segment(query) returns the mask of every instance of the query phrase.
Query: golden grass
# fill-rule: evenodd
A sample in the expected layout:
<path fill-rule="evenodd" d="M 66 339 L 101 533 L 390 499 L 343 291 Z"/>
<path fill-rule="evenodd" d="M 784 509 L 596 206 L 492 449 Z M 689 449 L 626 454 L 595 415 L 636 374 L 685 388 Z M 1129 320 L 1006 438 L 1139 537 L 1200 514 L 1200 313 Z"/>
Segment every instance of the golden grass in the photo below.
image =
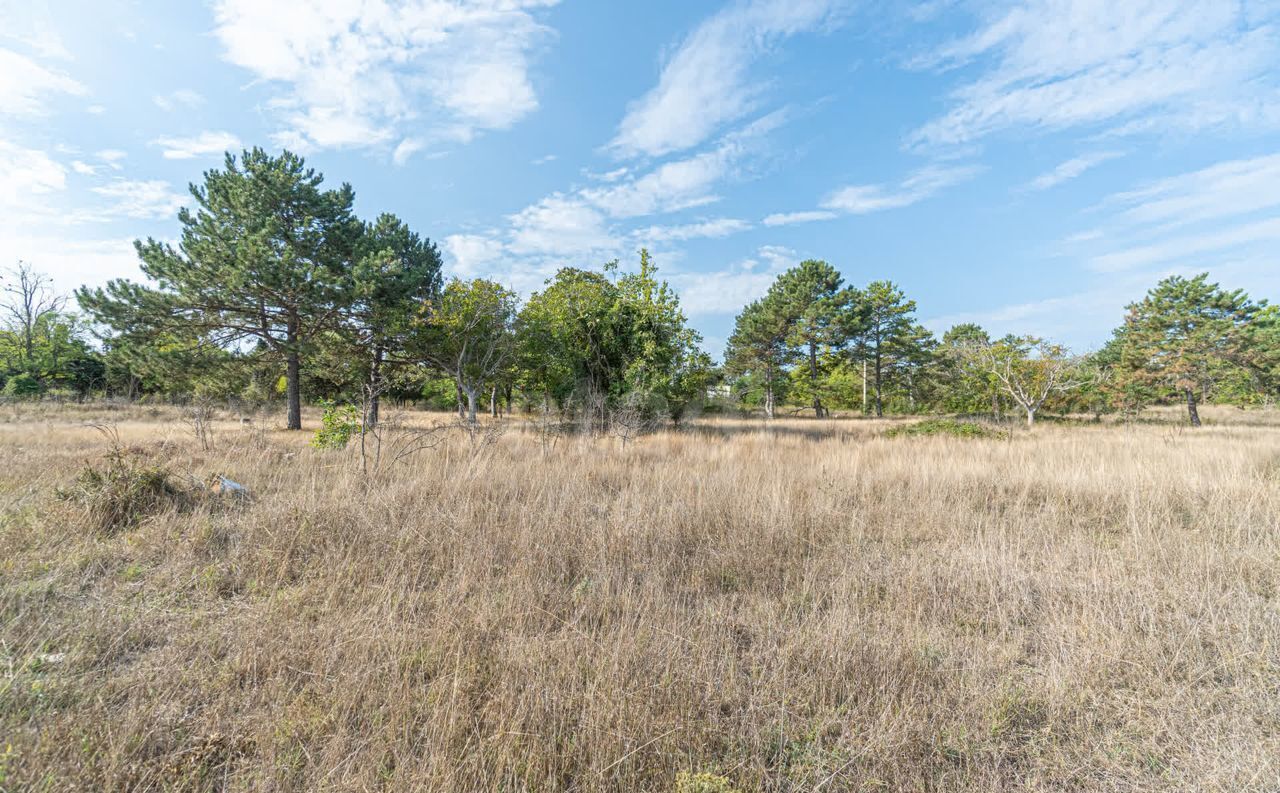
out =
<path fill-rule="evenodd" d="M 617 440 L 563 439 L 547 451 L 527 426 L 476 452 L 460 437 L 371 478 L 361 476 L 354 454 L 313 451 L 303 437 L 218 423 L 211 451 L 201 450 L 171 411 L 28 410 L 0 425 L 0 790 L 212 790 L 667 791 L 724 776 L 739 790 L 1277 790 L 1280 780 L 1280 429 L 1273 417 L 1210 411 L 1219 422 L 1194 433 L 1163 424 L 1040 427 L 1005 439 L 884 438 L 887 421 L 717 421 L 647 437 L 620 450 Z M 185 476 L 225 475 L 250 487 L 253 499 L 165 513 L 106 537 L 81 529 L 75 506 L 53 495 L 104 448 L 84 418 L 116 418 L 123 441 Z"/>

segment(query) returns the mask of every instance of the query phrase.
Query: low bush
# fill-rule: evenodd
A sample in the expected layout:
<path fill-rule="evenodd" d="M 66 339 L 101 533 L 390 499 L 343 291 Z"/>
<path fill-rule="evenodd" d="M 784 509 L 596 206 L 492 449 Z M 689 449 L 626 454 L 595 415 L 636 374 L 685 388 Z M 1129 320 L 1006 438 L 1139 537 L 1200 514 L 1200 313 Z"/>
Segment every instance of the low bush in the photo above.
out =
<path fill-rule="evenodd" d="M 1002 438 L 1007 435 L 1004 431 L 982 423 L 949 419 L 928 419 L 926 420 L 892 428 L 886 433 L 886 437 L 921 436 L 932 436 L 941 435 L 966 438 Z"/>
<path fill-rule="evenodd" d="M 317 430 L 311 442 L 314 448 L 330 450 L 336 450 L 345 448 L 353 435 L 361 432 L 361 422 L 357 408 L 352 405 L 339 405 L 332 401 L 325 401 L 321 403 L 323 410 L 321 421 L 321 428 Z"/>

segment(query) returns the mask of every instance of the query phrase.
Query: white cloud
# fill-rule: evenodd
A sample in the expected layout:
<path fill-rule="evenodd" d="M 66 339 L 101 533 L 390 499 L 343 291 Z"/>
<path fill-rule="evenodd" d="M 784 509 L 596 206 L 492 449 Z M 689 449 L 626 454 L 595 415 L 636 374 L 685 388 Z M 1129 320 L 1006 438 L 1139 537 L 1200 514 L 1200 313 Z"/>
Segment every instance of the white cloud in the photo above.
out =
<path fill-rule="evenodd" d="M 682 241 L 698 238 L 721 238 L 752 229 L 751 224 L 744 220 L 731 218 L 719 218 L 713 220 L 670 226 L 653 226 L 633 232 L 632 237 L 643 243 Z"/>
<path fill-rule="evenodd" d="M 799 262 L 799 256 L 794 250 L 780 246 L 762 246 L 754 257 L 737 262 L 719 271 L 691 273 L 681 272 L 671 275 L 670 281 L 679 291 L 682 306 L 690 316 L 732 315 L 741 312 L 742 308 L 765 293 L 778 274 Z M 761 259 L 767 265 L 761 268 Z"/>
<path fill-rule="evenodd" d="M 929 198 L 944 189 L 970 179 L 983 170 L 976 166 L 928 166 L 914 172 L 896 186 L 876 185 L 854 185 L 837 190 L 821 203 L 823 209 L 849 214 L 865 214 L 878 211 L 905 207 Z"/>
<path fill-rule="evenodd" d="M 215 5 L 216 33 L 230 61 L 249 70 L 261 80 L 286 86 L 283 94 L 269 106 L 279 114 L 284 125 L 276 139 L 298 148 L 383 146 L 411 129 L 415 138 L 467 140 L 479 130 L 507 128 L 538 106 L 529 72 L 530 54 L 550 32 L 535 19 L 533 11 L 556 4 L 557 0 L 375 0 L 363 4 L 319 0 L 218 0 Z"/>
<path fill-rule="evenodd" d="M 85 86 L 65 74 L 48 69 L 29 58 L 7 49 L 0 48 L 0 115 L 9 115 L 21 117 L 33 117 L 43 115 L 48 111 L 47 104 L 55 96 L 61 94 L 84 97 L 87 93 Z"/>
<path fill-rule="evenodd" d="M 1106 222 L 1085 232 L 1071 235 L 1063 243 L 1063 254 L 1080 258 L 1089 268 L 1099 273 L 1142 272 L 1177 266 L 1216 268 L 1245 260 L 1259 261 L 1280 242 L 1280 154 L 1228 161 L 1149 183 L 1104 199 L 1094 210 L 1105 214 Z"/>
<path fill-rule="evenodd" d="M 174 192 L 168 182 L 157 180 L 136 180 L 118 179 L 107 184 L 90 189 L 93 193 L 107 199 L 110 203 L 102 208 L 83 212 L 77 219 L 88 221 L 106 220 L 122 217 L 137 219 L 171 219 L 185 202 L 184 196 Z"/>
<path fill-rule="evenodd" d="M 1110 151 L 1103 151 L 1082 155 L 1065 161 L 1050 171 L 1039 176 L 1030 183 L 1029 187 L 1034 190 L 1046 190 L 1078 177 L 1087 171 L 1110 160 L 1123 156 L 1120 152 Z"/>
<path fill-rule="evenodd" d="M 443 241 L 445 252 L 450 260 L 456 275 L 465 278 L 473 278 L 485 272 L 488 266 L 500 260 L 505 252 L 505 245 L 493 236 L 482 234 L 456 234 L 446 237 Z"/>
<path fill-rule="evenodd" d="M 604 216 L 593 207 L 575 197 L 553 194 L 509 217 L 512 227 L 508 249 L 515 254 L 565 255 L 583 255 L 612 252 L 618 248 L 619 242 L 606 227 Z"/>
<path fill-rule="evenodd" d="M 784 213 L 773 213 L 763 219 L 763 225 L 771 227 L 798 224 L 833 219 L 838 217 L 838 213 L 830 210 L 815 210 Z"/>
<path fill-rule="evenodd" d="M 401 166 L 406 164 L 412 157 L 416 153 L 426 147 L 426 142 L 417 138 L 405 138 L 396 147 L 392 156 L 393 162 L 397 165 Z"/>
<path fill-rule="evenodd" d="M 658 85 L 629 108 L 610 147 L 625 156 L 643 155 L 658 156 L 696 146 L 717 132 L 723 125 L 738 120 L 756 109 L 761 84 L 749 79 L 749 66 L 783 38 L 829 24 L 844 3 L 840 0 L 739 0 L 702 23 L 681 45 L 662 69 Z"/>
<path fill-rule="evenodd" d="M 22 259 L 52 278 L 54 290 L 67 296 L 82 285 L 101 286 L 113 278 L 142 278 L 132 238 L 84 239 L 70 239 L 64 234 L 34 234 L 10 230 L 0 227 L 0 252 L 12 259 Z"/>
<path fill-rule="evenodd" d="M 675 211 L 708 204 L 720 199 L 712 190 L 719 182 L 738 175 L 741 163 L 758 147 L 761 139 L 783 122 L 784 114 L 776 112 L 760 118 L 743 128 L 725 136 L 710 150 L 682 159 L 667 162 L 642 175 L 620 174 L 606 186 L 581 190 L 581 196 L 613 217 L 627 218 Z"/>
<path fill-rule="evenodd" d="M 1049 0 L 1034 3 L 1005 0 L 984 8 L 993 11 L 974 34 L 949 44 L 915 65 L 951 67 L 976 63 L 977 76 L 953 91 L 950 111 L 919 128 L 909 139 L 913 145 L 962 144 L 1009 128 L 1053 130 L 1085 125 L 1119 125 L 1115 131 L 1191 129 L 1228 125 L 1273 127 L 1280 123 L 1280 95 L 1274 75 L 1280 58 L 1275 9 L 1220 0 Z"/>
<path fill-rule="evenodd" d="M 1178 225 L 1248 213 L 1280 206 L 1280 154 L 1247 159 L 1227 161 L 1193 172 L 1161 180 L 1137 189 L 1112 196 L 1105 205 L 1109 208 L 1122 205 L 1125 218 L 1133 223 L 1154 223 Z"/>
<path fill-rule="evenodd" d="M 49 211 L 42 201 L 43 197 L 63 191 L 66 186 L 67 170 L 43 151 L 30 149 L 0 140 L 0 194 L 0 222 L 12 223 L 16 227 L 28 223 L 31 218 Z"/>
<path fill-rule="evenodd" d="M 206 131 L 192 137 L 163 137 L 153 141 L 153 144 L 164 148 L 163 155 L 165 159 L 183 160 L 204 157 L 222 157 L 226 152 L 238 150 L 241 146 L 239 138 L 228 132 Z"/>
<path fill-rule="evenodd" d="M 206 101 L 202 95 L 191 89 L 180 89 L 167 94 L 154 96 L 153 101 L 159 108 L 167 112 L 179 109 L 191 109 L 201 105 Z"/>

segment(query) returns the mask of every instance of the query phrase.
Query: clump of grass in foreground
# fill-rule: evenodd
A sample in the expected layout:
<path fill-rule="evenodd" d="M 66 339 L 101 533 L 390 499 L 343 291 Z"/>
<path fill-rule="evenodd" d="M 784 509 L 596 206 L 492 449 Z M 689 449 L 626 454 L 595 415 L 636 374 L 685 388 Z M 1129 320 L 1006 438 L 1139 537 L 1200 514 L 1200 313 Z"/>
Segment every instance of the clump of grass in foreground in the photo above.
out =
<path fill-rule="evenodd" d="M 967 438 L 1006 438 L 1006 432 L 990 426 L 976 422 L 960 421 L 952 419 L 928 419 L 893 428 L 886 432 L 886 437 L 921 436 L 933 436 L 942 435 Z"/>
<path fill-rule="evenodd" d="M 147 518 L 175 507 L 186 505 L 190 500 L 190 492 L 176 482 L 165 466 L 143 460 L 140 455 L 116 448 L 108 454 L 103 466 L 86 465 L 77 476 L 73 486 L 59 491 L 60 497 L 81 507 L 84 527 L 98 534 L 111 534 L 132 528 Z"/>

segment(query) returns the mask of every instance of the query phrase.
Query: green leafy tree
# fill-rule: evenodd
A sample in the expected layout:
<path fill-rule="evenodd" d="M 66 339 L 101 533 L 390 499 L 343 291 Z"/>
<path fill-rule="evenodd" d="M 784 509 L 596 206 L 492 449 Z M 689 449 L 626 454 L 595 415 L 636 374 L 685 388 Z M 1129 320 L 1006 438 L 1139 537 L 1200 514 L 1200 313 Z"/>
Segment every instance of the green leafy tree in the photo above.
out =
<path fill-rule="evenodd" d="M 990 346 L 992 342 L 987 332 L 975 323 L 963 323 L 953 326 L 944 333 L 940 348 L 940 359 L 946 368 L 947 387 L 943 405 L 949 412 L 972 413 L 989 410 L 993 418 L 998 419 L 1002 412 L 999 381 L 985 368 L 975 364 L 982 359 L 974 351 Z"/>
<path fill-rule="evenodd" d="M 513 328 L 517 312 L 517 298 L 515 293 L 494 282 L 483 279 L 466 281 L 455 279 L 447 284 L 438 298 L 424 305 L 421 317 L 407 345 L 409 355 L 438 369 L 452 378 L 466 400 L 468 422 L 476 424 L 478 396 L 506 367 L 516 347 Z"/>
<path fill-rule="evenodd" d="M 42 326 L 48 327 L 48 320 L 60 312 L 65 304 L 65 298 L 56 294 L 52 288 L 52 280 L 25 262 L 19 262 L 16 266 L 0 276 L 0 320 L 14 337 L 17 343 L 15 348 L 18 355 L 15 368 L 21 370 L 32 371 L 38 338 Z"/>
<path fill-rule="evenodd" d="M 1116 331 L 1110 356 L 1117 387 L 1133 399 L 1144 400 L 1179 395 L 1186 403 L 1189 423 L 1196 428 L 1201 425 L 1197 404 L 1212 390 L 1223 363 L 1247 365 L 1255 358 L 1256 351 L 1250 343 L 1250 326 L 1259 309 L 1242 290 L 1226 291 L 1210 281 L 1205 273 L 1191 278 L 1173 276 L 1160 281 L 1142 300 L 1128 306 L 1125 324 Z"/>
<path fill-rule="evenodd" d="M 854 346 L 854 352 L 868 368 L 874 399 L 874 410 L 877 417 L 883 416 L 884 394 L 887 382 L 898 370 L 911 365 L 915 347 L 923 337 L 914 318 L 916 302 L 908 299 L 898 286 L 889 281 L 875 281 L 861 292 L 857 309 L 861 327 Z"/>
<path fill-rule="evenodd" d="M 438 298 L 442 287 L 442 262 L 437 246 L 428 239 L 423 239 L 393 214 L 382 214 L 375 222 L 365 225 L 359 246 L 359 257 L 353 272 L 353 293 L 343 326 L 347 337 L 356 350 L 368 353 L 368 382 L 371 387 L 366 420 L 369 427 L 377 426 L 380 408 L 380 396 L 388 385 L 384 372 L 389 355 L 394 355 L 402 348 L 418 307 Z"/>
<path fill-rule="evenodd" d="M 136 244 L 144 274 L 156 284 L 151 287 L 116 279 L 104 289 L 81 289 L 76 293 L 82 307 L 102 324 L 127 337 L 168 332 L 181 336 L 195 333 L 202 341 L 233 348 L 247 340 L 259 343 L 255 350 L 283 359 L 286 369 L 289 430 L 301 429 L 301 366 L 312 342 L 352 300 L 351 263 L 362 229 L 352 212 L 353 190 L 347 184 L 334 191 L 322 189 L 323 177 L 292 152 L 273 157 L 257 147 L 237 159 L 228 153 L 223 170 L 206 171 L 203 185 L 190 187 L 197 209 L 182 209 L 178 216 L 183 229 L 179 248 L 151 239 Z"/>
<path fill-rule="evenodd" d="M 728 341 L 725 354 L 725 368 L 730 374 L 747 377 L 762 390 L 765 415 L 771 419 L 775 417 L 779 394 L 786 382 L 786 367 L 794 358 L 794 348 L 787 342 L 792 329 L 785 307 L 775 293 L 771 293 L 747 306 L 736 318 L 735 327 Z"/>
<path fill-rule="evenodd" d="M 604 426 L 608 398 L 624 391 L 634 346 L 632 318 L 626 314 L 632 310 L 621 298 L 619 287 L 603 273 L 563 267 L 543 290 L 531 296 L 519 315 L 519 348 L 525 388 L 563 407 L 575 401 L 581 405 L 590 424 Z M 644 370 L 638 370 L 633 376 L 641 377 Z"/>
<path fill-rule="evenodd" d="M 790 326 L 787 340 L 795 349 L 796 356 L 803 359 L 805 368 L 803 380 L 816 417 L 822 418 L 829 413 L 824 401 L 824 378 L 835 351 L 841 348 L 847 340 L 848 314 L 858 301 L 855 290 L 841 288 L 843 279 L 837 270 L 825 261 L 807 260 L 778 276 L 771 289 L 786 315 Z"/>
<path fill-rule="evenodd" d="M 973 357 L 973 366 L 988 373 L 1002 389 L 1025 413 L 1027 426 L 1033 426 L 1038 412 L 1050 397 L 1077 389 L 1089 379 L 1081 360 L 1071 355 L 1066 348 L 1033 336 L 1008 336 L 993 344 L 968 347 L 966 353 Z"/>
<path fill-rule="evenodd" d="M 624 375 L 627 391 L 640 393 L 664 405 L 670 417 L 677 422 L 692 403 L 704 398 L 711 369 L 711 359 L 701 349 L 702 336 L 688 325 L 677 295 L 665 281 L 659 281 L 648 251 L 643 248 L 640 252 L 640 271 L 620 277 L 617 284 L 618 297 L 622 305 L 614 315 L 630 324 L 627 343 L 627 365 Z"/>

